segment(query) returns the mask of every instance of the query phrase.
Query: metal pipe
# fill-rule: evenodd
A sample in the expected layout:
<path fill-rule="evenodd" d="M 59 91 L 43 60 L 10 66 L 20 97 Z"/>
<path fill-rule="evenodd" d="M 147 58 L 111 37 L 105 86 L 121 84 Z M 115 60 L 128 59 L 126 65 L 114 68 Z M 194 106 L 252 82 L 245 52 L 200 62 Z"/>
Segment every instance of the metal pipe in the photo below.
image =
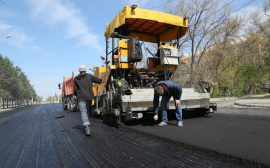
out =
<path fill-rule="evenodd" d="M 177 31 L 177 49 L 179 49 L 179 36 L 180 32 L 179 31 L 181 30 Z"/>
<path fill-rule="evenodd" d="M 106 41 L 106 66 L 107 68 L 108 60 L 108 41 Z"/>
<path fill-rule="evenodd" d="M 180 46 L 179 46 L 180 32 L 182 31 L 182 27 L 179 27 L 179 31 L 177 31 L 177 48 L 178 50 Z"/>
<path fill-rule="evenodd" d="M 97 92 L 96 101 L 96 108 L 93 110 L 98 110 L 98 102 L 99 96 L 99 92 Z"/>
<path fill-rule="evenodd" d="M 112 91 L 110 91 L 110 100 L 111 110 L 112 108 L 112 98 L 113 100 L 112 95 Z"/>
<path fill-rule="evenodd" d="M 115 42 L 114 38 L 112 38 L 112 52 L 111 50 L 112 54 L 112 62 L 111 60 L 112 64 L 113 66 L 114 64 L 114 54 L 115 46 L 114 42 Z"/>
<path fill-rule="evenodd" d="M 113 50 L 115 50 L 119 47 L 117 47 L 112 50 L 112 51 L 108 52 L 108 55 L 112 53 L 113 52 L 115 51 Z"/>

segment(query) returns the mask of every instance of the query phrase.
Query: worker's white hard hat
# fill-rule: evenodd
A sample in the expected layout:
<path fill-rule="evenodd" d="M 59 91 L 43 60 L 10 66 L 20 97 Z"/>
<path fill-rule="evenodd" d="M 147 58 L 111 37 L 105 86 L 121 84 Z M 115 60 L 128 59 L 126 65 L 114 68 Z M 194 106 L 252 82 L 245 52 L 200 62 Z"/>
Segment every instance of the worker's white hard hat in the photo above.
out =
<path fill-rule="evenodd" d="M 82 72 L 85 71 L 83 72 L 87 71 L 87 69 L 85 65 L 81 65 L 81 67 L 80 65 L 78 71 L 81 72 Z"/>

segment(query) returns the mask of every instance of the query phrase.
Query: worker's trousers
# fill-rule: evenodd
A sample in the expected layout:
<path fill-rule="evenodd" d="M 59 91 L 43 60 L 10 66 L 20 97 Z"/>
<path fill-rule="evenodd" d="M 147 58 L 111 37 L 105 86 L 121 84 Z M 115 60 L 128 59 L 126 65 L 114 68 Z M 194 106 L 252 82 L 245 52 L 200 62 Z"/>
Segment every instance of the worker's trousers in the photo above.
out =
<path fill-rule="evenodd" d="M 162 121 L 166 123 L 168 122 L 167 113 L 167 104 L 171 97 L 171 96 L 164 95 L 163 97 L 162 95 L 161 105 Z M 176 108 L 175 110 L 176 118 L 178 122 L 178 123 L 182 123 L 183 124 L 182 116 L 182 112 L 181 103 L 180 106 L 175 106 Z"/>
<path fill-rule="evenodd" d="M 83 101 L 79 101 L 78 103 L 81 115 L 82 121 L 84 126 L 86 126 L 90 125 L 90 123 L 88 117 L 88 112 L 87 114 L 88 107 L 90 107 L 92 100 L 85 100 Z"/>

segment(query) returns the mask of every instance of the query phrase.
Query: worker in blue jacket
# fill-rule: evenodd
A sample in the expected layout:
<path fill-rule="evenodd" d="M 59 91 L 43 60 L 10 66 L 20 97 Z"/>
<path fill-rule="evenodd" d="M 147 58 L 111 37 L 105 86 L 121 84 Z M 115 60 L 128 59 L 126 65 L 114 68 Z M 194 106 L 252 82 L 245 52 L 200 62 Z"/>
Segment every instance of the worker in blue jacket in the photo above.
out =
<path fill-rule="evenodd" d="M 180 101 L 182 93 L 182 88 L 177 82 L 170 80 L 166 80 L 164 81 L 159 81 L 156 85 L 154 89 L 154 98 L 153 102 L 154 106 L 154 120 L 158 120 L 158 116 L 159 96 L 162 96 L 161 104 L 162 120 L 159 126 L 162 126 L 167 125 L 168 120 L 167 115 L 167 104 L 171 97 L 172 95 L 175 102 L 176 111 L 175 109 L 176 117 L 178 122 L 177 125 L 178 127 L 182 127 L 183 125 L 182 114 L 181 103 Z"/>

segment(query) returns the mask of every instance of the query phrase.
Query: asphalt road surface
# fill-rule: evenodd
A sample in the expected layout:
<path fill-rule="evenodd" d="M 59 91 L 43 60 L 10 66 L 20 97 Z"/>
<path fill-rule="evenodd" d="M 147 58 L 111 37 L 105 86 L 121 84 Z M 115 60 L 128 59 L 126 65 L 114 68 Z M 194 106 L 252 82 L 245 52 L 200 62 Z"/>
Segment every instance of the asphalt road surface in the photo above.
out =
<path fill-rule="evenodd" d="M 55 117 L 63 115 L 67 112 L 62 109 L 61 104 L 46 104 L 30 106 L 24 108 L 0 113 L 0 168 L 4 167 L 8 168 L 13 167 L 240 167 L 266 167 L 270 165 L 268 159 L 270 158 L 269 151 L 270 147 L 269 142 L 269 122 L 270 118 L 268 116 L 240 115 L 229 113 L 221 114 L 217 113 L 207 117 L 195 117 L 185 116 L 183 128 L 176 127 L 176 122 L 172 116 L 169 122 L 169 126 L 159 127 L 153 122 L 136 123 L 129 125 L 124 125 L 119 129 L 106 125 L 99 119 L 90 118 L 91 126 L 91 136 L 87 138 L 84 134 L 79 113 L 75 112 L 71 113 L 65 118 L 55 119 Z M 226 108 L 224 112 L 229 112 Z"/>
<path fill-rule="evenodd" d="M 207 117 L 197 117 L 194 112 L 187 111 L 183 113 L 184 128 L 180 128 L 176 127 L 177 122 L 173 114 L 170 118 L 167 126 L 159 127 L 153 122 L 145 122 L 141 124 L 135 124 L 128 127 L 128 129 L 133 129 L 146 134 L 147 136 L 149 134 L 164 140 L 169 139 L 182 148 L 202 155 L 211 157 L 238 167 L 270 167 L 270 108 L 226 108 L 218 108 L 218 113 L 211 114 Z"/>

